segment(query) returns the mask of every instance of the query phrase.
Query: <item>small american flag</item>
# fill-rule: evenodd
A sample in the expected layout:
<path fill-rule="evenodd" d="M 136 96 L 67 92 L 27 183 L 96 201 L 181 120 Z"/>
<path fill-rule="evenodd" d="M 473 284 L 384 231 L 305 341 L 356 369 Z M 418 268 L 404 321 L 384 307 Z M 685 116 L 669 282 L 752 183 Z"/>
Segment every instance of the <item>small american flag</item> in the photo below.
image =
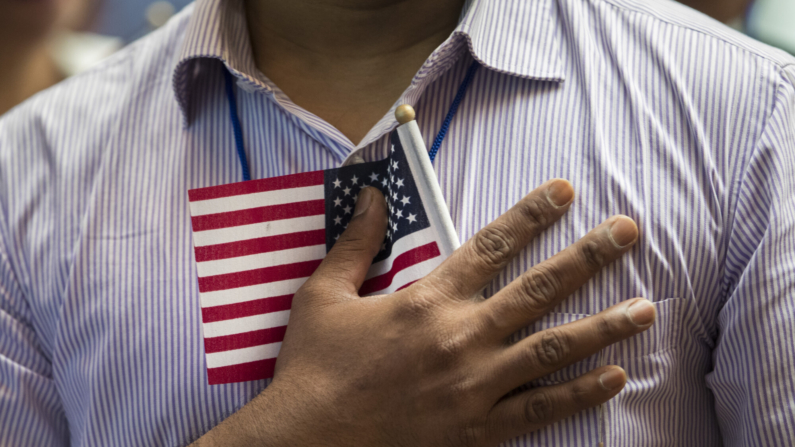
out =
<path fill-rule="evenodd" d="M 420 139 L 402 138 L 409 148 L 405 150 L 397 131 L 392 134 L 392 151 L 387 159 L 339 168 L 191 190 L 189 195 L 203 323 L 204 340 L 209 384 L 219 384 L 272 378 L 276 360 L 287 326 L 293 295 L 315 270 L 350 221 L 360 190 L 368 185 L 379 188 L 385 196 L 389 211 L 388 229 L 380 251 L 376 257 L 360 290 L 361 295 L 389 293 L 405 287 L 429 273 L 455 249 L 457 238 L 451 243 L 449 215 L 445 206 L 437 206 L 441 195 Z M 417 130 L 413 122 L 400 127 Z M 417 183 L 411 168 L 419 172 Z"/>

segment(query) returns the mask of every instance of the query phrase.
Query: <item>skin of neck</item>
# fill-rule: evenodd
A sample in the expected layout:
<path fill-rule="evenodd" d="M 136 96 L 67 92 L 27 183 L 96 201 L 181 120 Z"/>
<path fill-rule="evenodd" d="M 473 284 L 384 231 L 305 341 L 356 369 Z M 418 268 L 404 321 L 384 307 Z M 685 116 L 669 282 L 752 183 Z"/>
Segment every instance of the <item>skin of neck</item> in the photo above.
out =
<path fill-rule="evenodd" d="M 413 77 L 434 49 L 447 39 L 455 28 L 463 6 L 463 0 L 247 0 L 245 6 L 254 59 L 258 69 L 280 88 L 294 103 L 335 126 L 354 144 L 358 144 L 368 132 L 385 114 L 409 85 Z"/>

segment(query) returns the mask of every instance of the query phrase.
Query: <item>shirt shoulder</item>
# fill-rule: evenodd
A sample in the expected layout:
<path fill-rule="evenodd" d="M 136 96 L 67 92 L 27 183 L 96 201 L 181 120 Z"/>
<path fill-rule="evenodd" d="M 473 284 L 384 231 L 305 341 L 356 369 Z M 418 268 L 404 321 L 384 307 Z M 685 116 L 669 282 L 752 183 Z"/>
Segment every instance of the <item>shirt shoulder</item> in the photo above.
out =
<path fill-rule="evenodd" d="M 92 194 L 110 153 L 125 152 L 128 139 L 123 130 L 136 120 L 153 120 L 156 112 L 165 109 L 177 116 L 180 111 L 171 87 L 171 74 L 192 8 L 188 7 L 161 29 L 130 45 L 88 70 L 35 95 L 0 118 L 0 240 L 10 247 L 8 262 L 13 265 L 25 296 L 40 296 L 50 290 L 63 290 L 63 284 L 50 285 L 65 278 L 60 273 L 68 270 L 69 252 L 79 238 L 81 221 L 91 201 Z M 37 265 L 37 270 L 28 270 L 28 265 Z"/>
<path fill-rule="evenodd" d="M 71 191 L 76 194 L 88 193 L 92 177 L 99 169 L 104 153 L 112 144 L 113 137 L 132 119 L 145 119 L 148 110 L 171 108 L 178 110 L 178 104 L 171 88 L 171 74 L 192 9 L 190 5 L 162 28 L 129 45 L 92 68 L 35 95 L 0 118 L 0 194 L 0 204 L 8 207 L 27 198 L 33 200 L 51 187 L 57 178 L 61 187 L 84 185 Z M 26 173 L 18 178 L 16 173 Z"/>
<path fill-rule="evenodd" d="M 779 102 L 780 92 L 795 85 L 795 56 L 757 41 L 701 13 L 674 1 L 662 0 L 558 0 L 565 25 L 569 33 L 589 34 L 589 39 L 582 39 L 573 45 L 580 53 L 593 47 L 605 65 L 608 76 L 614 76 L 625 89 L 631 92 L 632 100 L 641 104 L 660 122 L 668 122 L 665 126 L 669 133 L 678 128 L 689 135 L 694 144 L 683 145 L 678 149 L 682 155 L 695 154 L 706 163 L 725 158 L 730 159 L 728 171 L 715 167 L 728 177 L 744 172 Z M 665 114 L 675 111 L 671 122 Z M 727 184 L 739 181 L 727 178 Z"/>
<path fill-rule="evenodd" d="M 87 70 L 33 96 L 10 111 L 0 119 L 0 127 L 5 135 L 18 135 L 36 129 L 56 137 L 67 137 L 61 133 L 80 125 L 92 130 L 96 136 L 103 129 L 112 128 L 118 113 L 129 108 L 142 89 L 150 88 L 157 84 L 169 84 L 176 59 L 193 7 L 189 5 L 163 27 L 134 42 Z M 55 138 L 50 141 L 56 145 L 63 138 Z"/>
<path fill-rule="evenodd" d="M 645 0 L 585 0 L 594 4 L 606 4 L 620 12 L 624 12 L 628 19 L 632 16 L 643 16 L 655 22 L 672 26 L 681 31 L 694 33 L 706 37 L 709 43 L 725 49 L 731 48 L 742 51 L 744 56 L 757 58 L 780 68 L 795 65 L 795 57 L 784 51 L 760 42 L 731 28 L 720 22 L 675 1 Z M 563 0 L 567 1 L 582 1 L 580 0 Z"/>

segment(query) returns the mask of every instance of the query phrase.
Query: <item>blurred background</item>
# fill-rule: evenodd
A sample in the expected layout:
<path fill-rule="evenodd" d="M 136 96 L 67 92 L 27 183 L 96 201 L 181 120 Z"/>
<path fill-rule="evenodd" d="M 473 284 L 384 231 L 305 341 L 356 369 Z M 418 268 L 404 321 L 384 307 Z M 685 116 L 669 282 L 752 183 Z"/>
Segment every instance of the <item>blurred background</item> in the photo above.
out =
<path fill-rule="evenodd" d="M 150 0 L 0 0 L 0 114 L 37 92 L 87 68 L 127 44 L 143 36 L 166 23 L 171 16 L 189 4 L 189 0 L 154 1 Z M 681 0 L 679 1 L 755 38 L 795 54 L 795 0 Z"/>
<path fill-rule="evenodd" d="M 104 0 L 96 25 L 97 32 L 120 37 L 129 42 L 142 36 L 158 23 L 150 23 L 149 17 L 156 21 L 169 17 L 169 12 L 176 13 L 191 2 L 191 0 L 176 0 L 164 1 L 142 0 Z"/>

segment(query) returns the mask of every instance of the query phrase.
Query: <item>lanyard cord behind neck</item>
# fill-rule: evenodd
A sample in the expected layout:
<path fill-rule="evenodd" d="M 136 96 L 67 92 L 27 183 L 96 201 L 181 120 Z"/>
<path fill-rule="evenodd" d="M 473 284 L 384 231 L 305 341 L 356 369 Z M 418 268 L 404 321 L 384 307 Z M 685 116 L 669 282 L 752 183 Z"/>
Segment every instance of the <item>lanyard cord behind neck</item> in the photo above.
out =
<path fill-rule="evenodd" d="M 229 70 L 224 67 L 225 88 L 229 106 L 230 119 L 232 123 L 235 142 L 237 152 L 243 173 L 243 177 L 244 181 L 251 180 L 249 166 L 247 161 L 243 139 L 242 127 L 239 119 L 234 89 L 235 82 L 232 75 Z M 480 65 L 477 61 L 473 61 L 467 72 L 467 73 L 459 88 L 443 123 L 439 132 L 434 141 L 429 153 L 430 162 L 433 162 L 446 136 L 453 118 L 454 117 L 471 81 Z"/>

